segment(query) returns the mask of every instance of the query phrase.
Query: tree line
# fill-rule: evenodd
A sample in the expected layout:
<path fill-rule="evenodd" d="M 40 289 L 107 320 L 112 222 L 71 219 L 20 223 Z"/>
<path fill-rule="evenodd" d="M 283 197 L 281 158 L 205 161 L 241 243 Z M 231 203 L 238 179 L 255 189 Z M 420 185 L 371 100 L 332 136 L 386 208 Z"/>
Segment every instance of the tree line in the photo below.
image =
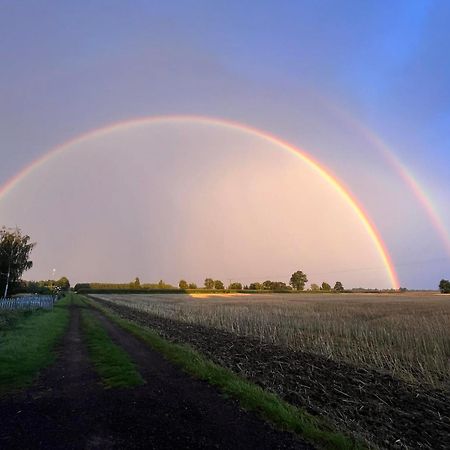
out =
<path fill-rule="evenodd" d="M 231 290 L 251 290 L 286 291 L 290 291 L 294 290 L 299 291 L 303 291 L 308 280 L 307 276 L 303 271 L 299 270 L 290 275 L 289 285 L 281 281 L 277 281 L 267 280 L 263 282 L 253 282 L 247 285 L 243 285 L 239 282 L 231 282 L 226 289 Z M 343 284 L 339 281 L 336 281 L 333 290 L 328 283 L 323 282 L 320 288 L 315 284 L 311 284 L 311 290 L 317 290 L 343 292 L 344 290 Z M 225 289 L 224 283 L 220 280 L 214 280 L 211 278 L 205 278 L 204 285 L 205 289 L 212 289 L 221 290 Z M 185 289 L 188 284 L 185 280 L 180 280 L 179 285 L 180 289 Z"/>
<path fill-rule="evenodd" d="M 22 274 L 33 266 L 33 262 L 29 258 L 36 243 L 32 242 L 30 236 L 23 234 L 19 228 L 9 229 L 3 226 L 0 230 L 0 296 L 6 298 L 8 294 L 16 292 L 45 293 L 68 290 L 71 286 L 67 277 L 62 277 L 58 280 L 32 281 L 21 281 Z M 229 290 L 238 291 L 242 290 L 263 291 L 303 291 L 308 280 L 307 276 L 302 270 L 298 270 L 291 275 L 288 285 L 284 282 L 268 280 L 261 282 L 253 282 L 247 285 L 234 281 L 229 283 L 226 289 L 222 280 L 210 278 L 204 279 L 204 290 Z M 119 290 L 132 289 L 165 290 L 177 288 L 161 280 L 157 283 L 142 284 L 137 276 L 131 283 L 79 283 L 75 286 L 75 290 L 90 289 L 112 289 Z M 311 284 L 310 291 L 325 291 L 344 292 L 344 285 L 339 281 L 335 282 L 333 289 L 330 284 L 324 281 L 320 286 L 315 283 Z M 178 288 L 182 290 L 193 290 L 198 289 L 197 284 L 183 279 L 178 282 Z M 439 284 L 440 293 L 450 293 L 450 280 L 442 279 Z M 399 291 L 406 291 L 404 287 Z"/>
<path fill-rule="evenodd" d="M 100 283 L 96 282 L 90 283 L 79 283 L 75 285 L 74 289 L 78 291 L 89 290 L 120 290 L 124 291 L 129 290 L 194 290 L 198 289 L 211 290 L 218 290 L 241 291 L 245 290 L 258 291 L 303 291 L 308 280 L 306 275 L 302 271 L 298 271 L 292 274 L 288 285 L 282 281 L 276 281 L 268 280 L 261 282 L 254 282 L 244 285 L 240 282 L 232 281 L 227 285 L 220 279 L 209 278 L 205 278 L 203 285 L 199 287 L 196 283 L 181 279 L 177 287 L 165 282 L 161 280 L 157 283 L 141 283 L 139 277 L 128 283 Z M 336 282 L 334 289 L 327 283 L 323 282 L 321 287 L 316 290 L 343 292 L 344 288 L 341 282 Z"/>
<path fill-rule="evenodd" d="M 22 293 L 38 294 L 43 295 L 50 295 L 68 291 L 70 290 L 70 282 L 67 277 L 63 276 L 57 280 L 53 280 L 27 281 L 20 281 L 15 289 L 15 291 Z"/>

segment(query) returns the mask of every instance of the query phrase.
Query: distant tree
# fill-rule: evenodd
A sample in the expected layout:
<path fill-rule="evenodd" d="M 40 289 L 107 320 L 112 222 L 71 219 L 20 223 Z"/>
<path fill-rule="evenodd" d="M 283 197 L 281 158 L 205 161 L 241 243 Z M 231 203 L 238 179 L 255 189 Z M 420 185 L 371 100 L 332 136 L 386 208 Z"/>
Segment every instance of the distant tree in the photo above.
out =
<path fill-rule="evenodd" d="M 306 273 L 305 275 L 302 271 L 296 271 L 296 272 L 292 274 L 289 284 L 295 289 L 300 291 L 304 290 L 305 283 L 308 281 L 307 277 Z"/>
<path fill-rule="evenodd" d="M 60 290 L 64 291 L 68 291 L 70 288 L 70 283 L 67 277 L 61 277 L 60 279 L 55 282 L 55 284 Z"/>
<path fill-rule="evenodd" d="M 161 289 L 165 289 L 167 287 L 165 282 L 161 279 L 158 283 L 158 288 Z"/>
<path fill-rule="evenodd" d="M 136 277 L 133 283 L 135 288 L 139 288 L 141 286 L 139 277 Z"/>
<path fill-rule="evenodd" d="M 409 290 L 405 287 L 400 287 L 399 290 L 399 292 L 403 293 L 408 291 Z"/>
<path fill-rule="evenodd" d="M 214 280 L 214 289 L 218 290 L 222 290 L 224 289 L 224 285 L 222 281 L 218 280 Z"/>
<path fill-rule="evenodd" d="M 448 280 L 442 279 L 439 284 L 439 288 L 441 293 L 450 293 L 450 281 Z"/>
<path fill-rule="evenodd" d="M 250 283 L 249 288 L 251 290 L 261 290 L 263 289 L 263 285 L 261 283 L 257 282 L 252 282 L 254 283 Z"/>
<path fill-rule="evenodd" d="M 331 290 L 331 286 L 328 283 L 324 282 L 323 282 L 321 286 L 321 290 L 325 291 L 329 291 Z"/>
<path fill-rule="evenodd" d="M 272 290 L 273 284 L 273 282 L 269 280 L 267 280 L 262 283 L 262 286 L 265 291 L 266 290 Z"/>
<path fill-rule="evenodd" d="M 243 290 L 249 290 L 249 286 L 248 285 L 244 285 L 243 288 Z"/>
<path fill-rule="evenodd" d="M 74 287 L 74 291 L 78 291 L 87 289 L 91 289 L 91 284 L 89 283 L 76 283 Z"/>
<path fill-rule="evenodd" d="M 279 281 L 275 281 L 273 282 L 272 283 L 272 290 L 277 291 L 284 291 L 292 289 L 290 287 L 286 285 L 286 283 Z"/>
<path fill-rule="evenodd" d="M 179 288 L 185 290 L 186 288 L 187 290 L 189 286 L 187 282 L 188 281 L 186 281 L 182 279 L 182 280 L 179 281 Z"/>
<path fill-rule="evenodd" d="M 214 280 L 210 278 L 206 278 L 204 281 L 204 285 L 206 289 L 213 289 L 214 287 Z"/>
<path fill-rule="evenodd" d="M 314 291 L 319 291 L 320 289 L 320 288 L 317 284 L 313 283 L 311 285 L 311 290 Z"/>
<path fill-rule="evenodd" d="M 33 264 L 29 259 L 31 252 L 36 243 L 31 243 L 29 235 L 23 235 L 19 228 L 13 229 L 8 229 L 4 227 L 0 229 L 0 288 L 3 292 L 3 297 L 6 298 L 10 287 L 18 283 L 23 272 L 31 268 Z"/>
<path fill-rule="evenodd" d="M 197 289 L 197 285 L 194 283 L 189 283 L 188 288 L 189 289 Z"/>
<path fill-rule="evenodd" d="M 343 284 L 339 281 L 337 281 L 334 286 L 333 290 L 337 292 L 343 292 L 344 290 Z"/>
<path fill-rule="evenodd" d="M 22 281 L 18 287 L 17 290 L 20 292 L 25 292 L 35 294 L 49 295 L 53 292 L 41 282 L 31 281 Z"/>
<path fill-rule="evenodd" d="M 29 293 L 40 293 L 40 288 L 39 284 L 35 281 L 30 281 L 26 283 L 26 291 Z"/>
<path fill-rule="evenodd" d="M 232 282 L 234 283 L 230 283 L 230 286 L 229 284 L 228 289 L 233 290 L 242 290 L 242 284 L 238 282 Z"/>

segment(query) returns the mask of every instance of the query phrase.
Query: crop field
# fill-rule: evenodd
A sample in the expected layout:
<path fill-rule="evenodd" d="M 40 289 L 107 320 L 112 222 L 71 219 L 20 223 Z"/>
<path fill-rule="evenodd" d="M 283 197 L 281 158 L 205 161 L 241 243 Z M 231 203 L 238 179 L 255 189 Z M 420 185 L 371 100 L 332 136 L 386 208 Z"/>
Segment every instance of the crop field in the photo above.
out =
<path fill-rule="evenodd" d="M 408 448 L 447 449 L 450 432 L 450 388 L 449 384 L 450 336 L 450 296 L 431 294 L 302 294 L 224 294 L 220 295 L 198 294 L 189 295 L 179 294 L 92 294 L 94 302 L 127 320 L 154 330 L 175 343 L 188 344 L 218 364 L 278 395 L 287 402 L 330 420 L 335 426 L 372 446 L 384 448 Z"/>
<path fill-rule="evenodd" d="M 384 371 L 411 383 L 418 383 L 448 390 L 450 377 L 450 297 L 429 293 L 414 293 L 401 295 L 359 294 L 320 294 L 202 295 L 95 295 L 100 298 L 140 311 L 182 322 L 221 329 L 242 336 L 250 336 L 264 342 L 283 346 L 290 349 L 311 352 L 336 361 L 344 361 L 359 367 L 372 368 Z"/>

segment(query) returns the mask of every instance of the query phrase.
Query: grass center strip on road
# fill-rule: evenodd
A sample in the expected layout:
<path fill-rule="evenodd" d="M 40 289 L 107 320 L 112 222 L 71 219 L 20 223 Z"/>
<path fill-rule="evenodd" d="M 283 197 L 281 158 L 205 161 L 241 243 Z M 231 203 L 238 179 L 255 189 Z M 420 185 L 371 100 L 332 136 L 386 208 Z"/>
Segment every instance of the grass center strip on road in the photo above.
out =
<path fill-rule="evenodd" d="M 29 385 L 36 377 L 40 370 L 54 362 L 56 356 L 54 350 L 56 344 L 61 338 L 67 329 L 69 321 L 69 297 L 57 302 L 51 311 L 38 310 L 21 317 L 12 326 L 0 332 L 0 395 Z"/>
<path fill-rule="evenodd" d="M 238 400 L 243 408 L 255 412 L 284 430 L 294 432 L 321 448 L 330 449 L 361 449 L 366 448 L 363 444 L 335 430 L 324 419 L 312 416 L 305 411 L 288 403 L 275 394 L 266 391 L 254 384 L 242 378 L 231 371 L 212 362 L 188 345 L 176 344 L 168 341 L 152 330 L 120 317 L 90 299 L 84 298 L 86 302 L 100 311 L 112 321 L 144 342 L 190 374 L 218 387 L 224 394 Z"/>
<path fill-rule="evenodd" d="M 138 371 L 127 353 L 120 347 L 113 342 L 107 332 L 96 318 L 86 309 L 82 309 L 82 329 L 86 338 L 89 355 L 98 374 L 107 388 L 119 388 L 139 386 L 144 384 L 144 380 Z"/>

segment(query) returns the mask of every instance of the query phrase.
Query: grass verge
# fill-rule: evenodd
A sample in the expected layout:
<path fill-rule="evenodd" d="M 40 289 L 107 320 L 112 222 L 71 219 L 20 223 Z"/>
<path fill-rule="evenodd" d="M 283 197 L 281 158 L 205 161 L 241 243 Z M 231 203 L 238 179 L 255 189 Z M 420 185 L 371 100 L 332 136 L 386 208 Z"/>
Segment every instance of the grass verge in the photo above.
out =
<path fill-rule="evenodd" d="M 32 310 L 0 310 L 0 335 L 4 335 L 6 331 L 13 329 L 17 323 L 29 316 L 36 314 L 36 310 L 30 311 Z"/>
<path fill-rule="evenodd" d="M 89 354 L 92 361 L 97 372 L 100 376 L 106 388 L 115 388 L 132 387 L 144 384 L 144 380 L 136 369 L 135 365 L 131 360 L 128 354 L 120 347 L 113 343 L 108 334 L 101 324 L 88 310 L 84 309 L 82 312 L 82 327 L 87 343 Z"/>
<path fill-rule="evenodd" d="M 188 345 L 175 344 L 163 338 L 154 331 L 122 318 L 87 298 L 87 302 L 99 310 L 115 323 L 144 342 L 190 374 L 218 387 L 224 394 L 238 400 L 243 408 L 255 412 L 284 430 L 295 432 L 303 438 L 324 449 L 362 449 L 366 448 L 363 444 L 335 430 L 324 419 L 312 416 L 303 410 L 288 403 L 275 394 L 266 391 L 254 384 L 242 378 L 231 371 L 212 362 Z"/>
<path fill-rule="evenodd" d="M 0 395 L 26 386 L 32 382 L 40 370 L 51 364 L 55 359 L 54 347 L 68 327 L 69 317 L 68 305 L 70 300 L 66 298 L 56 303 L 51 311 L 39 310 L 24 314 L 20 317 L 16 314 L 10 325 L 1 331 L 0 338 Z"/>

